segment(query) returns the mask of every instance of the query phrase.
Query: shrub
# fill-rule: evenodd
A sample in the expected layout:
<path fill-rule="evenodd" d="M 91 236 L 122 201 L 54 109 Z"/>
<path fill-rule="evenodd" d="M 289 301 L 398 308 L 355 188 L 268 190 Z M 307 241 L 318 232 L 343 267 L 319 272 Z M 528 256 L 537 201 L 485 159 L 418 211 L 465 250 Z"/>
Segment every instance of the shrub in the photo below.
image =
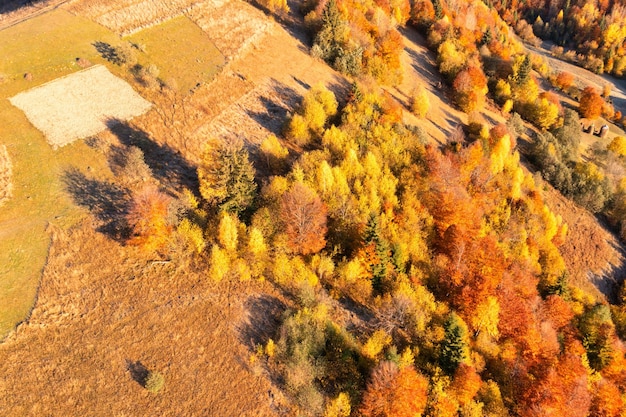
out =
<path fill-rule="evenodd" d="M 410 101 L 411 111 L 414 115 L 420 118 L 424 118 L 428 112 L 430 108 L 430 101 L 427 94 L 426 90 L 423 85 L 418 85 L 413 91 L 411 95 Z"/>
<path fill-rule="evenodd" d="M 620 156 L 626 156 L 626 138 L 621 136 L 616 136 L 607 147 L 608 150 L 611 151 Z"/>
<path fill-rule="evenodd" d="M 143 66 L 139 69 L 138 74 L 138 78 L 146 87 L 151 88 L 155 88 L 159 86 L 158 76 L 160 72 L 157 66 L 153 64 L 149 64 L 148 66 Z"/>
<path fill-rule="evenodd" d="M 558 73 L 555 79 L 554 83 L 555 87 L 556 87 L 563 91 L 568 92 L 574 83 L 575 78 L 573 74 L 564 71 Z"/>
<path fill-rule="evenodd" d="M 125 42 L 114 48 L 114 53 L 116 57 L 116 61 L 115 61 L 118 65 L 122 65 L 133 66 L 137 63 L 137 59 L 135 51 L 131 44 L 127 42 Z"/>
<path fill-rule="evenodd" d="M 120 173 L 126 177 L 130 182 L 145 182 L 151 177 L 152 171 L 146 163 L 143 151 L 139 148 L 135 146 L 131 146 L 122 154 L 122 169 Z"/>
<path fill-rule="evenodd" d="M 163 375 L 158 372 L 154 371 L 149 371 L 144 382 L 145 389 L 154 394 L 156 394 L 161 391 L 165 383 L 165 379 L 164 379 Z"/>

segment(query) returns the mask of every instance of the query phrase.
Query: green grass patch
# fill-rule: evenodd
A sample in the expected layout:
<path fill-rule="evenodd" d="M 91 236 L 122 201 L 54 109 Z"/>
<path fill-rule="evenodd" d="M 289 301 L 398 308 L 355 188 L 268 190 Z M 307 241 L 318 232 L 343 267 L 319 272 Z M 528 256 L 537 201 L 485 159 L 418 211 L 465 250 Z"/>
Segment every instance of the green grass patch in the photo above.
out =
<path fill-rule="evenodd" d="M 114 45 L 121 43 L 118 36 L 102 26 L 81 17 L 75 16 L 62 10 L 55 10 L 1 31 L 0 36 L 0 73 L 6 80 L 0 84 L 0 97 L 9 97 L 35 86 L 81 69 L 76 63 L 76 58 L 84 58 L 94 63 L 104 63 L 104 59 L 100 56 L 92 44 L 97 41 L 107 42 Z M 32 74 L 32 82 L 24 79 L 24 73 Z"/>
<path fill-rule="evenodd" d="M 8 98 L 19 92 L 78 70 L 75 59 L 81 57 L 96 63 L 104 62 L 92 45 L 96 41 L 120 43 L 119 37 L 101 26 L 59 10 L 39 16 L 0 32 L 0 72 L 6 79 L 0 86 L 0 143 L 6 144 L 13 166 L 14 193 L 12 198 L 0 208 L 0 340 L 20 321 L 25 317 L 32 306 L 37 287 L 47 256 L 50 240 L 45 227 L 50 223 L 66 228 L 75 225 L 87 212 L 73 203 L 65 188 L 62 174 L 71 168 L 92 172 L 93 176 L 109 174 L 106 162 L 101 154 L 79 141 L 55 151 L 47 142 L 41 132 L 33 127 L 22 112 L 9 103 Z M 33 81 L 25 81 L 22 75 L 27 72 L 33 73 Z"/>
<path fill-rule="evenodd" d="M 225 59 L 208 37 L 195 23 L 185 16 L 180 16 L 154 27 L 143 30 L 125 39 L 143 47 L 146 53 L 139 56 L 140 62 L 145 65 L 152 64 L 156 65 L 160 71 L 159 78 L 166 80 L 171 79 L 175 80 L 180 90 L 184 92 L 192 88 L 198 83 L 210 81 L 213 77 L 225 65 Z"/>
<path fill-rule="evenodd" d="M 50 223 L 65 228 L 72 226 L 86 215 L 86 210 L 75 205 L 65 188 L 63 173 L 74 167 L 86 172 L 88 168 L 93 175 L 108 175 L 108 168 L 103 156 L 80 141 L 74 143 L 55 151 L 46 141 L 43 135 L 31 125 L 21 111 L 11 106 L 7 100 L 0 100 L 0 143 L 6 144 L 13 164 L 14 193 L 12 198 L 0 208 L 0 339 L 20 321 L 24 318 L 32 306 L 37 286 L 47 257 L 49 242 L 46 226 Z"/>

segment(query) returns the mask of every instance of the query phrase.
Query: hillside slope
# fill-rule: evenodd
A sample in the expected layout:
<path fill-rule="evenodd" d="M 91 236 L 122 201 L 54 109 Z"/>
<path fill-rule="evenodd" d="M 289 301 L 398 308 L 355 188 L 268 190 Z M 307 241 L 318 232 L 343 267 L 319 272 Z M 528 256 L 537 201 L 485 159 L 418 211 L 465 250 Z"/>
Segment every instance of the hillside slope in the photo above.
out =
<path fill-rule="evenodd" d="M 208 279 L 205 265 L 153 258 L 98 231 L 102 222 L 94 216 L 69 232 L 50 225 L 52 244 L 35 306 L 29 320 L 18 327 L 0 346 L 0 415 L 175 415 L 256 416 L 289 415 L 289 403 L 279 388 L 282 382 L 258 363 L 263 346 L 275 333 L 283 311 L 292 303 L 279 288 L 263 280 L 240 282 L 234 279 L 215 284 Z M 165 126 L 162 116 L 155 111 L 135 120 L 132 128 L 144 133 L 158 147 L 172 149 L 171 154 L 182 155 L 191 173 L 200 159 L 203 143 L 210 138 L 240 138 L 254 154 L 269 133 L 281 133 L 284 121 L 310 87 L 322 83 L 344 97 L 352 82 L 308 54 L 307 34 L 290 22 L 283 24 L 268 19 L 261 11 L 239 0 L 221 2 L 180 2 L 172 15 L 184 10 L 209 36 L 229 61 L 212 82 L 197 88 L 187 101 L 190 116 L 185 122 L 191 133 L 184 141 Z M 467 116 L 449 104 L 449 91 L 438 89 L 441 79 L 436 70 L 434 55 L 425 47 L 425 41 L 412 27 L 403 30 L 405 80 L 398 88 L 386 88 L 402 107 L 406 123 L 423 127 L 432 144 L 445 144 L 458 124 L 467 123 Z M 548 190 L 547 203 L 569 223 L 569 239 L 560 247 L 576 284 L 584 285 L 587 277 L 604 293 L 609 291 L 608 281 L 622 278 L 614 273 L 621 270 L 624 260 L 620 243 L 586 212 Z M 409 97 L 417 82 L 426 85 L 432 108 L 426 121 L 419 120 L 408 112 Z M 345 304 L 338 308 L 349 324 L 366 333 L 367 309 L 342 299 Z M 157 371 L 165 377 L 165 388 L 155 396 L 142 387 L 147 371 Z M 99 15 L 88 1 L 73 4 L 71 10 L 97 20 L 116 14 L 105 10 Z M 140 17 L 137 22 L 116 21 L 122 34 L 143 26 L 148 18 Z M 110 147 L 121 146 L 119 135 L 108 133 L 98 139 Z M 482 116 L 493 125 L 504 121 L 501 115 L 489 109 Z M 290 144 L 292 155 L 302 150 Z"/>

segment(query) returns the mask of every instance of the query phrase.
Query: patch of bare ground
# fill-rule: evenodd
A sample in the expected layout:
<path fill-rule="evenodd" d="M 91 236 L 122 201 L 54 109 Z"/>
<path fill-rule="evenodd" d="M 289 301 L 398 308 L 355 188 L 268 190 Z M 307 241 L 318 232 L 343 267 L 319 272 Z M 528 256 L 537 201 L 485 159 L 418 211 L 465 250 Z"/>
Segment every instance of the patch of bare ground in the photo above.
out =
<path fill-rule="evenodd" d="M 560 249 L 570 274 L 570 280 L 578 286 L 598 295 L 602 293 L 610 299 L 614 296 L 615 286 L 626 277 L 626 253 L 625 249 L 616 236 L 609 231 L 598 219 L 586 210 L 578 206 L 550 186 L 546 184 L 545 198 L 548 205 L 554 212 L 560 214 L 568 227 L 568 234 L 565 242 Z"/>
<path fill-rule="evenodd" d="M 4 416 L 47 415 L 78 415 L 111 416 L 134 415 L 185 416 L 272 416 L 281 399 L 261 370 L 250 370 L 251 341 L 255 334 L 245 332 L 252 320 L 257 332 L 274 331 L 260 327 L 264 323 L 273 324 L 271 305 L 282 305 L 269 286 L 256 283 L 225 282 L 218 284 L 211 283 L 201 274 L 173 263 L 155 262 L 131 248 L 122 246 L 91 230 L 91 225 L 84 225 L 67 233 L 52 227 L 53 241 L 35 307 L 29 320 L 17 328 L 0 347 L 0 414 Z M 162 373 L 166 385 L 158 395 L 151 394 L 141 385 L 145 372 L 151 370 Z M 258 302 L 257 293 L 263 293 L 266 300 L 274 300 L 267 309 L 259 308 L 268 303 Z M 250 307 L 260 307 L 251 314 Z"/>

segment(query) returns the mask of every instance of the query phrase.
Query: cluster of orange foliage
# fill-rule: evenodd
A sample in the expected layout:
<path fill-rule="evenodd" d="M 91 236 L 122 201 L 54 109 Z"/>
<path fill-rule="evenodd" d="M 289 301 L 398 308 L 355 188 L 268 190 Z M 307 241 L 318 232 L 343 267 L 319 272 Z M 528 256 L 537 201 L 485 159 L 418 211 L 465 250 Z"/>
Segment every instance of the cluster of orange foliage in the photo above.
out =
<path fill-rule="evenodd" d="M 624 29 L 626 22 L 626 10 L 624 1 L 611 2 L 604 0 L 599 1 L 581 0 L 574 1 L 558 0 L 548 2 L 536 0 L 522 1 L 516 0 L 506 1 L 499 0 L 491 2 L 509 24 L 515 24 L 521 16 L 531 24 L 536 35 L 544 38 L 553 40 L 556 44 L 564 47 L 573 48 L 572 52 L 565 55 L 587 68 L 599 73 L 606 72 L 621 76 L 626 68 L 626 33 Z"/>
<path fill-rule="evenodd" d="M 367 337 L 355 335 L 349 351 L 367 366 L 347 372 L 321 368 L 310 375 L 313 387 L 328 396 L 327 407 L 336 406 L 334 398 L 350 399 L 353 410 L 365 416 L 443 415 L 594 416 L 615 416 L 624 411 L 621 395 L 626 388 L 625 350 L 605 305 L 567 282 L 565 265 L 557 247 L 565 240 L 566 226 L 545 204 L 532 176 L 521 169 L 515 143 L 504 125 L 493 127 L 487 135 L 469 144 L 441 149 L 421 145 L 411 131 L 405 130 L 392 105 L 385 105 L 385 96 L 371 89 L 360 88 L 342 112 L 342 125 L 327 128 L 318 149 L 303 153 L 286 178 L 289 186 L 274 178 L 265 199 L 271 201 L 271 190 L 282 189 L 289 195 L 298 187 L 308 187 L 307 196 L 287 199 L 291 208 L 308 201 L 327 217 L 326 246 L 319 240 L 303 246 L 294 239 L 299 233 L 289 227 L 285 230 L 291 254 L 311 254 L 301 258 L 337 299 L 352 298 L 378 318 L 369 323 L 376 330 Z M 334 336 L 328 338 L 308 354 L 329 360 L 331 352 L 343 349 Z M 280 370 L 292 359 L 286 346 L 274 359 Z M 326 323 L 315 328 L 338 329 L 341 334 L 351 333 L 327 315 Z M 363 396 L 345 393 L 331 387 L 358 387 Z M 280 235 L 265 235 L 266 241 L 280 244 Z M 307 230 L 325 230 L 321 221 Z M 275 278 L 284 286 L 289 280 Z M 279 347 L 288 343 L 281 338 Z"/>

